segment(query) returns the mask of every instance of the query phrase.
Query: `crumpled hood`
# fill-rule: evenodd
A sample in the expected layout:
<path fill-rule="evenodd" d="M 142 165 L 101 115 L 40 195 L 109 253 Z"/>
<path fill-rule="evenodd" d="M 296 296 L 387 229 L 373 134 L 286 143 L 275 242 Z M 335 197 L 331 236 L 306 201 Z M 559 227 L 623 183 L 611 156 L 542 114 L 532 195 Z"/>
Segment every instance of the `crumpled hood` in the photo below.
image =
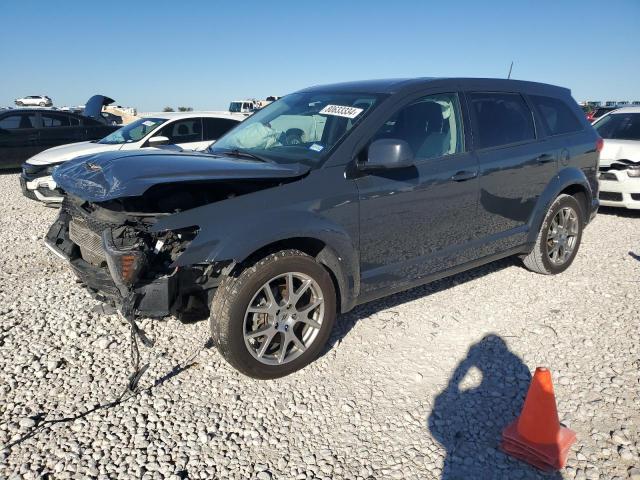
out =
<path fill-rule="evenodd" d="M 604 142 L 603 149 L 600 155 L 600 166 L 608 167 L 614 162 L 618 160 L 630 160 L 634 162 L 640 162 L 640 141 L 628 140 L 605 139 Z"/>
<path fill-rule="evenodd" d="M 27 163 L 34 165 L 49 165 L 64 162 L 80 156 L 108 151 L 118 150 L 123 146 L 120 144 L 102 144 L 95 142 L 86 141 L 57 146 L 43 151 L 28 159 Z"/>
<path fill-rule="evenodd" d="M 310 168 L 300 164 L 285 165 L 227 157 L 215 157 L 211 155 L 191 152 L 168 153 L 164 152 L 115 151 L 80 157 L 66 163 L 56 168 L 53 173 L 53 178 L 59 187 L 71 194 L 90 202 L 101 202 L 123 197 L 141 196 L 149 187 L 160 184 L 182 182 L 194 182 L 210 180 L 268 179 L 291 178 L 304 175 Z"/>

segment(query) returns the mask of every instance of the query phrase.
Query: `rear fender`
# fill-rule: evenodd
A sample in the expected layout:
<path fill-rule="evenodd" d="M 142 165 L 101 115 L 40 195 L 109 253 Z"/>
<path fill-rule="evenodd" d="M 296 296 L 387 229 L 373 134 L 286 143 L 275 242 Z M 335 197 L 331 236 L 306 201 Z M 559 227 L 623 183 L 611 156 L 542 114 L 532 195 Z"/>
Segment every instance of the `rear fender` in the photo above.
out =
<path fill-rule="evenodd" d="M 590 185 L 583 171 L 574 167 L 568 167 L 559 171 L 558 173 L 547 186 L 539 198 L 529 222 L 529 233 L 527 239 L 527 243 L 534 244 L 545 217 L 551 205 L 561 192 L 574 185 L 581 187 L 584 191 L 587 198 L 587 205 L 592 206 L 593 193 Z M 589 220 L 589 212 L 584 212 Z"/>

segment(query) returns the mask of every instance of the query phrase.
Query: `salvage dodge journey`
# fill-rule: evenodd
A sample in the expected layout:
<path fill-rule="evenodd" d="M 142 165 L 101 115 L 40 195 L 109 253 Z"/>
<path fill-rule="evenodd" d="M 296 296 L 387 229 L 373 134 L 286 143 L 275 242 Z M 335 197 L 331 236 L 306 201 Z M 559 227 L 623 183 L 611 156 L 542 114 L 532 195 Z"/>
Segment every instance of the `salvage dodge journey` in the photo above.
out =
<path fill-rule="evenodd" d="M 308 88 L 277 100 L 235 127 L 204 152 L 113 151 L 78 158 L 58 167 L 52 176 L 65 195 L 60 214 L 45 238 L 50 250 L 67 260 L 81 281 L 102 300 L 112 302 L 126 318 L 176 316 L 184 321 L 209 317 L 213 342 L 227 361 L 244 374 L 263 379 L 279 377 L 303 368 L 322 352 L 338 315 L 363 303 L 512 255 L 520 256 L 528 269 L 543 274 L 558 274 L 571 265 L 579 249 L 583 228 L 595 217 L 598 206 L 598 156 L 603 144 L 566 88 L 521 81 L 485 79 L 428 78 L 366 81 Z"/>

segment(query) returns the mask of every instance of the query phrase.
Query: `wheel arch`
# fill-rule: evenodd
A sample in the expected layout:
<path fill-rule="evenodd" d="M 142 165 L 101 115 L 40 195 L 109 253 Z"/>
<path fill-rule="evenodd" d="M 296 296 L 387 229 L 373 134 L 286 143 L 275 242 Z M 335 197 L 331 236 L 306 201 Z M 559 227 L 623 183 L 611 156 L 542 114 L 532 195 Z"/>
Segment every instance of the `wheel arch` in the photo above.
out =
<path fill-rule="evenodd" d="M 584 215 L 583 219 L 586 224 L 589 220 L 589 204 L 588 200 L 590 197 L 590 193 L 584 185 L 575 183 L 569 185 L 559 192 L 558 195 L 565 194 L 573 196 L 577 200 L 581 207 Z"/>
<path fill-rule="evenodd" d="M 291 249 L 298 250 L 312 257 L 326 269 L 335 287 L 337 297 L 336 300 L 339 310 L 343 313 L 353 308 L 357 294 L 359 272 L 355 269 L 329 244 L 325 240 L 312 236 L 293 236 L 276 240 L 261 246 L 246 254 L 241 258 L 236 259 L 236 268 L 240 268 L 244 265 L 252 264 L 274 252 Z"/>
<path fill-rule="evenodd" d="M 587 178 L 583 171 L 574 167 L 569 167 L 561 170 L 547 186 L 539 198 L 529 223 L 529 232 L 527 240 L 531 244 L 535 243 L 538 232 L 541 227 L 547 212 L 554 200 L 561 194 L 568 194 L 574 196 L 583 208 L 585 216 L 584 220 L 586 225 L 590 218 L 590 206 L 593 200 L 593 193 L 591 187 Z"/>

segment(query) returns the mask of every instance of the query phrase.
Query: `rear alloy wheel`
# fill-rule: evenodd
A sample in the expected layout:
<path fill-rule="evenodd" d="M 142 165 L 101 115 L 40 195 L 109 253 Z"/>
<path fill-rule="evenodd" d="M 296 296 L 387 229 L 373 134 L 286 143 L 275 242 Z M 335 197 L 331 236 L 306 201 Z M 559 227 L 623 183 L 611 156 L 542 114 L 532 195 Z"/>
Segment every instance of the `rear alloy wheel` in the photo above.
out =
<path fill-rule="evenodd" d="M 524 258 L 524 263 L 527 268 L 538 273 L 547 274 L 557 274 L 567 269 L 573 261 L 577 253 L 581 240 L 583 225 L 583 215 L 579 202 L 572 196 L 562 194 L 554 201 L 548 212 L 538 235 L 536 243 L 531 253 Z"/>
<path fill-rule="evenodd" d="M 267 379 L 281 377 L 302 368 L 315 359 L 325 344 L 332 330 L 336 315 L 336 296 L 333 283 L 327 271 L 310 256 L 295 250 L 287 250 L 272 254 L 243 270 L 236 276 L 225 277 L 218 288 L 211 306 L 211 328 L 214 342 L 227 361 L 241 372 L 255 378 Z"/>

